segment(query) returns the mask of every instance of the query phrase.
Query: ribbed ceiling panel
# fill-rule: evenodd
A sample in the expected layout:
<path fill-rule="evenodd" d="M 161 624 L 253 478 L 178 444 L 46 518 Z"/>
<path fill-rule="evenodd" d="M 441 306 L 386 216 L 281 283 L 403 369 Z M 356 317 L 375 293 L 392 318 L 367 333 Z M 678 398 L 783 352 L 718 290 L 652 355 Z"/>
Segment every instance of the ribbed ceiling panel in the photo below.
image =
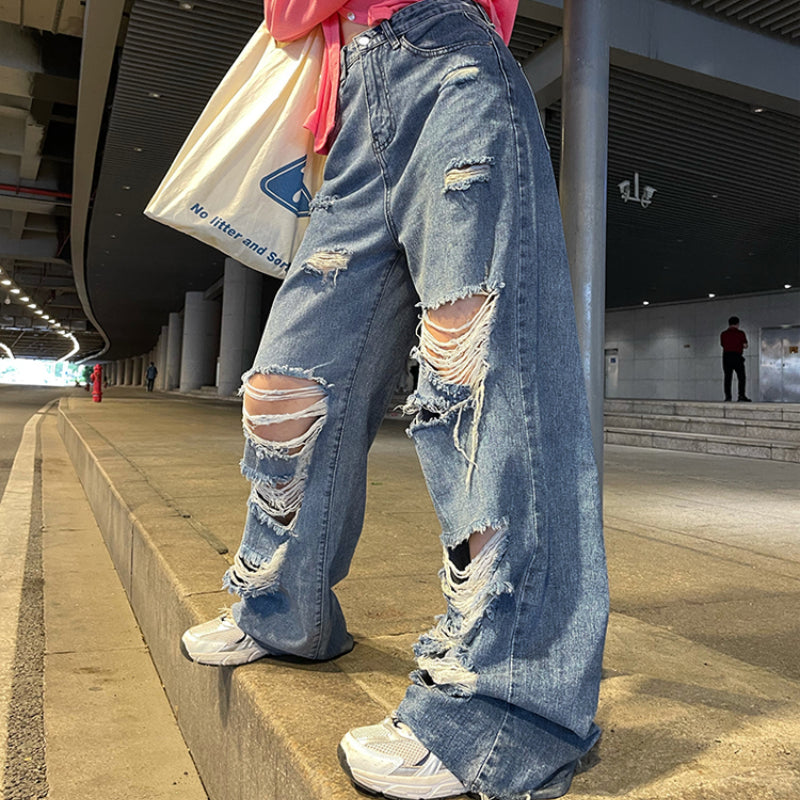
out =
<path fill-rule="evenodd" d="M 669 301 L 715 294 L 782 289 L 784 283 L 800 285 L 800 119 L 766 109 L 757 114 L 746 104 L 620 68 L 612 68 L 610 80 L 608 193 L 608 303 L 614 308 L 644 301 Z M 639 172 L 640 190 L 647 184 L 657 189 L 649 208 L 622 200 L 618 184 L 626 179 L 634 183 L 634 173 Z M 548 109 L 546 130 L 557 175 L 560 162 L 561 117 L 559 104 Z"/>
<path fill-rule="evenodd" d="M 560 33 L 561 27 L 519 16 L 516 20 L 509 45 L 509 49 L 517 60 L 523 63 L 538 49 Z"/>
<path fill-rule="evenodd" d="M 113 344 L 112 357 L 141 352 L 155 342 L 141 345 L 142 329 L 156 338 L 170 311 L 181 310 L 186 290 L 204 290 L 222 274 L 224 259 L 219 252 L 145 218 L 142 212 L 214 89 L 262 20 L 263 8 L 260 0 L 197 0 L 188 11 L 172 0 L 136 0 L 133 6 L 110 116 L 90 233 L 87 274 L 92 305 Z"/>
<path fill-rule="evenodd" d="M 672 0 L 681 5 L 685 5 L 759 31 L 791 40 L 796 40 L 800 35 L 800 0 Z"/>

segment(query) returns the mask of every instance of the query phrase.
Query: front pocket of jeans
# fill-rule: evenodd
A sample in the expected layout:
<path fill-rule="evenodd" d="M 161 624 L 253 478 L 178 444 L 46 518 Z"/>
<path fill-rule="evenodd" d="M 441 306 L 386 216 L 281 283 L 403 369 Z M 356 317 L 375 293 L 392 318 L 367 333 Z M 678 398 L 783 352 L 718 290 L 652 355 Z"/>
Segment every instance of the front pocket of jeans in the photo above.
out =
<path fill-rule="evenodd" d="M 470 46 L 491 44 L 490 34 L 484 27 L 462 12 L 457 12 L 436 16 L 423 21 L 399 37 L 401 47 L 412 53 L 428 57 L 444 54 Z"/>

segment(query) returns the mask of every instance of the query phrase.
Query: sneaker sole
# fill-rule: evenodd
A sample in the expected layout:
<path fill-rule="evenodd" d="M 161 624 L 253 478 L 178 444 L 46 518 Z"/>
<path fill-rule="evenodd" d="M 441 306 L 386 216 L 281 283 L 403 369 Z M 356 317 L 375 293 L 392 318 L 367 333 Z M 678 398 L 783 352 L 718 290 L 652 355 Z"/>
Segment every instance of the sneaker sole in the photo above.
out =
<path fill-rule="evenodd" d="M 547 782 L 528 794 L 529 800 L 556 800 L 564 795 L 569 791 L 578 761 L 574 761 L 565 765 L 550 777 Z M 337 751 L 339 763 L 345 773 L 357 790 L 374 797 L 385 797 L 391 800 L 425 800 L 434 796 L 423 794 L 407 795 L 403 797 L 379 790 L 363 784 L 355 777 L 347 759 L 344 749 L 339 745 Z M 452 794 L 438 796 L 435 800 L 447 800 L 447 798 L 465 797 L 478 798 L 476 793 L 460 791 Z M 383 776 L 375 776 L 377 783 L 381 780 Z"/>
<path fill-rule="evenodd" d="M 192 654 L 188 649 L 182 637 L 180 643 L 180 649 L 183 656 L 189 661 L 203 665 L 212 666 L 229 666 L 231 667 L 250 663 L 267 655 L 266 651 L 231 651 L 219 653 L 210 653 Z"/>
<path fill-rule="evenodd" d="M 358 777 L 355 776 L 348 762 L 344 749 L 339 745 L 337 751 L 339 762 L 343 770 L 358 791 L 374 797 L 384 797 L 390 800 L 444 800 L 466 796 L 462 788 L 453 793 L 445 794 L 431 794 L 437 790 L 435 785 L 427 787 L 427 792 L 402 795 L 392 794 L 392 787 L 397 785 L 396 781 L 392 781 L 391 777 L 359 772 Z M 361 781 L 368 781 L 378 786 L 373 786 Z"/>

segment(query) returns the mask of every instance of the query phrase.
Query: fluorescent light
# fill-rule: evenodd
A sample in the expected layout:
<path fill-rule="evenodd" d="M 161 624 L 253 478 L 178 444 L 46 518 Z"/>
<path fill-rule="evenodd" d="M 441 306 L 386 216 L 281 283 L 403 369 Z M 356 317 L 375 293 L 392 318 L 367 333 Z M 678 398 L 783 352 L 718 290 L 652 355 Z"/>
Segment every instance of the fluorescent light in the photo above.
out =
<path fill-rule="evenodd" d="M 648 300 L 644 300 L 642 304 L 646 306 L 649 305 L 649 301 Z"/>
<path fill-rule="evenodd" d="M 714 293 L 709 293 L 708 296 L 710 298 L 715 298 L 716 296 L 716 294 Z"/>

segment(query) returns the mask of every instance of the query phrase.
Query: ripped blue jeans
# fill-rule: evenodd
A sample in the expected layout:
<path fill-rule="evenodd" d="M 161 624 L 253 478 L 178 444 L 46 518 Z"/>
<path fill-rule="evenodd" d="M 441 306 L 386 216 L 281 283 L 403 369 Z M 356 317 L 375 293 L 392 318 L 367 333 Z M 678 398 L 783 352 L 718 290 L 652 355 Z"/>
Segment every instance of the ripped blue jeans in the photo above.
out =
<path fill-rule="evenodd" d="M 420 0 L 352 41 L 343 51 L 337 132 L 304 241 L 276 298 L 253 369 L 244 376 L 246 400 L 258 411 L 246 414 L 243 471 L 253 484 L 242 544 L 225 582 L 242 599 L 233 606 L 236 622 L 271 652 L 326 660 L 348 651 L 353 643 L 332 587 L 346 575 L 363 521 L 367 454 L 410 349 L 419 363 L 419 382 L 406 407 L 415 416 L 409 427 L 441 525 L 444 563 L 440 574 L 448 611 L 416 645 L 417 668 L 397 714 L 469 789 L 485 797 L 516 800 L 588 750 L 599 736 L 595 717 L 608 606 L 599 496 L 560 214 L 551 163 L 528 82 L 478 6 L 467 0 Z M 479 308 L 466 325 L 450 331 L 433 322 L 436 310 L 467 297 L 479 298 Z M 450 557 L 474 532 L 495 532 L 479 555 L 466 565 Z M 277 387 L 258 382 L 265 376 L 280 377 Z"/>

